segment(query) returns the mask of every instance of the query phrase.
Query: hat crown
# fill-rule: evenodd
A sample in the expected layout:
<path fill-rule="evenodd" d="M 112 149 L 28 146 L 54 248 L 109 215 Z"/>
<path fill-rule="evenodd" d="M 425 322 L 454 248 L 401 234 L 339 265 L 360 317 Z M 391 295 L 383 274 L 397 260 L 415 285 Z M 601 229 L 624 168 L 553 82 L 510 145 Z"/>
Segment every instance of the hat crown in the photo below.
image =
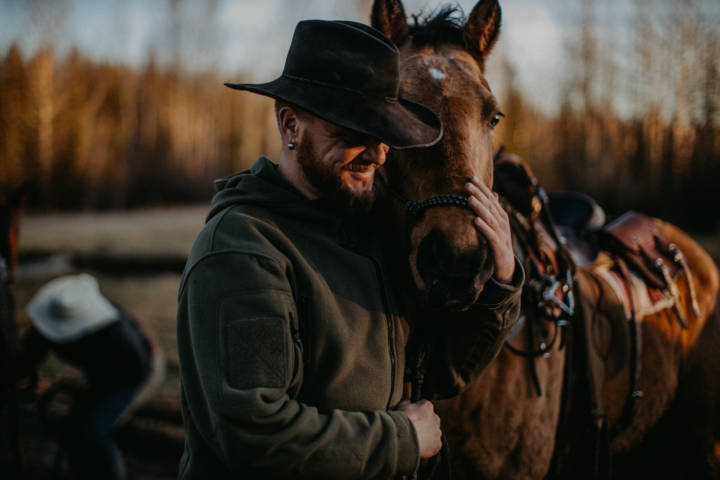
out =
<path fill-rule="evenodd" d="M 282 75 L 298 80 L 322 84 L 326 86 L 355 91 L 374 97 L 397 99 L 399 86 L 399 69 L 398 50 L 392 42 L 375 29 L 356 22 L 342 21 L 307 20 L 299 22 L 295 30 Z"/>
<path fill-rule="evenodd" d="M 85 334 L 99 329 L 119 320 L 118 310 L 100 292 L 97 280 L 89 274 L 60 277 L 53 280 L 45 285 L 35 294 L 26 307 L 27 312 L 31 318 L 34 325 L 41 334 L 52 341 L 63 343 L 75 340 Z"/>
<path fill-rule="evenodd" d="M 83 281 L 64 284 L 64 289 L 57 292 L 54 298 L 50 299 L 50 312 L 53 316 L 55 320 L 62 321 L 71 320 L 80 316 L 87 312 L 88 308 L 88 304 L 87 299 L 97 292 L 97 285 L 91 281 L 83 279 Z"/>
<path fill-rule="evenodd" d="M 242 83 L 225 83 L 230 88 L 249 91 L 281 100 L 333 124 L 376 138 L 395 149 L 423 147 L 435 144 L 442 136 L 442 125 L 437 115 L 422 105 L 400 96 L 400 61 L 398 48 L 382 32 L 361 23 L 345 21 L 305 20 L 297 24 L 281 76 L 270 82 L 260 84 Z"/>

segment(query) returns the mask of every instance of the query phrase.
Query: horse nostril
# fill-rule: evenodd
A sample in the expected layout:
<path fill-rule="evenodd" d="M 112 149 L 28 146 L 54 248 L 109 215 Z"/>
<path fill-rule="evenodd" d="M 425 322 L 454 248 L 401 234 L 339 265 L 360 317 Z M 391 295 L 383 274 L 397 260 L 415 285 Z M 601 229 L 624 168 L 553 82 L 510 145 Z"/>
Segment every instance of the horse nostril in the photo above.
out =
<path fill-rule="evenodd" d="M 446 269 L 447 263 L 452 261 L 452 255 L 444 235 L 438 230 L 432 230 L 421 242 L 418 248 L 417 261 L 417 271 L 431 290 L 437 288 L 442 271 Z"/>
<path fill-rule="evenodd" d="M 445 306 L 461 298 L 472 297 L 479 285 L 485 282 L 489 273 L 485 271 L 491 263 L 486 241 L 479 237 L 479 245 L 465 246 L 457 246 L 452 244 L 450 239 L 440 230 L 434 229 L 421 241 L 417 251 L 416 262 L 417 271 L 425 285 L 425 293 L 430 304 L 437 306 Z"/>

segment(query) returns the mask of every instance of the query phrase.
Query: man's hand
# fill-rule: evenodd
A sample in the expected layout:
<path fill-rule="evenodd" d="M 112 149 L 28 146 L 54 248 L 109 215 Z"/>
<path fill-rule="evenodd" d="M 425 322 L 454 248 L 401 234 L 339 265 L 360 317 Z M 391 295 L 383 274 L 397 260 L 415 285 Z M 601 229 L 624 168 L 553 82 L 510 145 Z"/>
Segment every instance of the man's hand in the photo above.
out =
<path fill-rule="evenodd" d="M 410 403 L 407 399 L 398 405 L 397 410 L 405 414 L 410 420 L 414 427 L 416 432 L 421 459 L 430 458 L 436 455 L 442 447 L 440 423 L 440 418 L 435 414 L 433 404 L 427 400 L 423 399 L 415 403 Z"/>
<path fill-rule="evenodd" d="M 465 189 L 470 195 L 469 204 L 477 216 L 474 221 L 475 225 L 488 241 L 494 257 L 495 265 L 495 277 L 499 282 L 508 283 L 512 280 L 515 267 L 515 262 L 509 220 L 507 214 L 498 201 L 498 195 L 490 190 L 478 177 L 473 177 L 470 183 L 465 185 Z"/>

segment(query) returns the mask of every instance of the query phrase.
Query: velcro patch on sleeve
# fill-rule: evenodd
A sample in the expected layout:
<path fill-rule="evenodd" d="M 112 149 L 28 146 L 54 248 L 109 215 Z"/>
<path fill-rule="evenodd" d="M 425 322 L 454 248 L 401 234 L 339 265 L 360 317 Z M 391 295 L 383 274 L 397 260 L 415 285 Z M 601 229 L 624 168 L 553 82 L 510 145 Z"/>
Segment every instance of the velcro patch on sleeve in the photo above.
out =
<path fill-rule="evenodd" d="M 225 360 L 227 381 L 232 388 L 245 389 L 262 387 L 279 388 L 286 386 L 288 374 L 287 360 L 288 356 L 288 351 L 285 329 L 285 319 L 281 317 L 262 317 L 249 319 L 235 320 L 227 323 L 225 327 Z"/>

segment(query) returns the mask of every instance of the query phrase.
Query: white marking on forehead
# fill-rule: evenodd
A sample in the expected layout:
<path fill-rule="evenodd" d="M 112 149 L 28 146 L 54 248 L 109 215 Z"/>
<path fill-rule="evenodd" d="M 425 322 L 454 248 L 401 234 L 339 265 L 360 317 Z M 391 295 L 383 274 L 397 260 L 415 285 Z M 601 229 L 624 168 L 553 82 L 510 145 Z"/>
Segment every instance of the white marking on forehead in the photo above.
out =
<path fill-rule="evenodd" d="M 445 79 L 446 78 L 446 74 L 436 68 L 430 67 L 428 70 L 429 74 L 436 80 L 440 81 Z"/>
<path fill-rule="evenodd" d="M 458 69 L 472 78 L 477 78 L 479 74 L 479 69 L 477 70 L 460 57 L 451 57 L 440 55 L 430 55 L 426 56 L 416 55 L 412 55 L 408 60 L 420 57 L 421 62 L 427 67 L 427 71 L 435 80 L 440 81 L 446 79 L 448 74 L 448 68 L 453 69 Z"/>

